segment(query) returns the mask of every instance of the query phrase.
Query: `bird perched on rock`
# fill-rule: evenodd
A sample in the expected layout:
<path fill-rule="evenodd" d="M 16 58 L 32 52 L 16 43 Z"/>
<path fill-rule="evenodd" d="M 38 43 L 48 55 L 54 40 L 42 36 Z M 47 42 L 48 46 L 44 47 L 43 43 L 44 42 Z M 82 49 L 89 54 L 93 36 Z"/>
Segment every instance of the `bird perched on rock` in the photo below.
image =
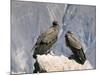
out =
<path fill-rule="evenodd" d="M 53 24 L 46 32 L 45 32 L 41 34 L 38 38 L 36 43 L 34 47 L 34 52 L 33 56 L 35 59 L 37 54 L 43 55 L 41 54 L 46 54 L 50 52 L 50 49 L 52 46 L 57 40 L 58 35 L 59 31 L 59 25 L 57 21 L 53 21 L 52 25 Z"/>
<path fill-rule="evenodd" d="M 70 56 L 69 59 L 75 59 L 78 63 L 83 64 L 85 63 L 86 59 L 85 53 L 84 53 L 82 45 L 78 39 L 77 38 L 72 32 L 68 31 L 65 35 L 66 46 L 68 46 L 71 50 L 73 53 L 74 54 Z"/>

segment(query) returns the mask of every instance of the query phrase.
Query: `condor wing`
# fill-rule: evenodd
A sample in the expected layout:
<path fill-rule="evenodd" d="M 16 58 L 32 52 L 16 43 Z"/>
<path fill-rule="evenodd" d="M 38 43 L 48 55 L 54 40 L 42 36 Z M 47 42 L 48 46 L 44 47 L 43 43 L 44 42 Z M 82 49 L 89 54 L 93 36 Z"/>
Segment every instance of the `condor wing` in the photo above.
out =
<path fill-rule="evenodd" d="M 51 27 L 48 31 L 43 34 L 44 36 L 44 38 L 42 40 L 43 43 L 48 43 L 46 44 L 53 42 L 56 38 L 57 40 L 58 32 L 56 29 L 52 28 Z"/>
<path fill-rule="evenodd" d="M 82 47 L 82 46 L 79 40 L 73 35 L 69 36 L 68 35 L 68 39 L 71 46 L 77 49 L 81 49 Z"/>

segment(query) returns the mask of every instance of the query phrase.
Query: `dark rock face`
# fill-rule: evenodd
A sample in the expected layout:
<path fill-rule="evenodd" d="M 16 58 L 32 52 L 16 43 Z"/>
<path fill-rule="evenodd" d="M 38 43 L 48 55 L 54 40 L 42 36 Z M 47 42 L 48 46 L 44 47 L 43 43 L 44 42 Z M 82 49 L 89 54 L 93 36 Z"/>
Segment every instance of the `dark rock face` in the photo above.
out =
<path fill-rule="evenodd" d="M 59 32 L 59 24 L 58 26 L 57 22 L 54 21 L 53 24 L 53 26 L 49 28 L 46 32 L 42 33 L 38 38 L 34 48 L 32 49 L 35 49 L 34 52 L 33 56 L 35 59 L 37 54 L 43 55 L 41 54 L 46 54 L 50 52 L 50 49 L 55 42 L 57 41 L 57 37 Z"/>
<path fill-rule="evenodd" d="M 35 69 L 33 72 L 33 73 L 37 73 L 37 72 L 41 73 L 48 72 L 43 69 L 42 70 L 37 60 L 36 61 L 34 65 Z"/>
<path fill-rule="evenodd" d="M 73 53 L 74 54 L 70 56 L 69 59 L 75 59 L 76 61 L 77 62 L 81 64 L 84 64 L 86 60 L 86 57 L 81 44 L 79 40 L 78 40 L 76 36 L 75 38 L 75 36 L 72 32 L 68 31 L 65 35 L 66 45 L 70 48 Z"/>

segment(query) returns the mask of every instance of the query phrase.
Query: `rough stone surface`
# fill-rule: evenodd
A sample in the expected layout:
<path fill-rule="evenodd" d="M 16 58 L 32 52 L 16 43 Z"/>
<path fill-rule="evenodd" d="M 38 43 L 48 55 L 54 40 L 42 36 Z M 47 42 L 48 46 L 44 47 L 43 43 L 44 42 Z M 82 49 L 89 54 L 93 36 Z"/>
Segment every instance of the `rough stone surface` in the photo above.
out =
<path fill-rule="evenodd" d="M 70 60 L 66 57 L 62 55 L 60 56 L 56 56 L 48 54 L 49 55 L 37 55 L 37 61 L 39 65 L 39 68 L 40 66 L 41 70 L 45 70 L 46 72 L 50 72 L 61 71 L 74 70 L 81 70 L 88 69 L 92 69 L 92 67 L 89 62 L 90 61 L 87 61 L 83 64 L 85 65 L 82 65 L 73 60 Z"/>

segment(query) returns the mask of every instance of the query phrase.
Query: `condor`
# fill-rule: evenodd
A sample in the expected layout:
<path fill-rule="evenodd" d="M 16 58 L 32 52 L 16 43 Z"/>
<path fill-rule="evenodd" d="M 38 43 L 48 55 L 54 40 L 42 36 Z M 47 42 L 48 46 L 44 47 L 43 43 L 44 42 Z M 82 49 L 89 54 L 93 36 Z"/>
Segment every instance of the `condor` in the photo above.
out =
<path fill-rule="evenodd" d="M 43 33 L 39 36 L 35 45 L 33 49 L 34 49 L 34 52 L 33 57 L 36 58 L 36 55 L 39 54 L 40 55 L 50 53 L 50 49 L 55 42 L 57 41 L 59 30 L 59 25 L 57 21 L 53 21 L 53 23 L 51 24 L 53 24 L 47 31 Z"/>
<path fill-rule="evenodd" d="M 65 39 L 66 45 L 67 46 L 70 48 L 73 53 L 74 54 L 70 56 L 69 59 L 75 59 L 78 63 L 83 64 L 85 63 L 86 59 L 85 52 L 84 54 L 83 48 L 81 43 L 77 38 L 72 32 L 68 31 L 65 35 Z"/>

